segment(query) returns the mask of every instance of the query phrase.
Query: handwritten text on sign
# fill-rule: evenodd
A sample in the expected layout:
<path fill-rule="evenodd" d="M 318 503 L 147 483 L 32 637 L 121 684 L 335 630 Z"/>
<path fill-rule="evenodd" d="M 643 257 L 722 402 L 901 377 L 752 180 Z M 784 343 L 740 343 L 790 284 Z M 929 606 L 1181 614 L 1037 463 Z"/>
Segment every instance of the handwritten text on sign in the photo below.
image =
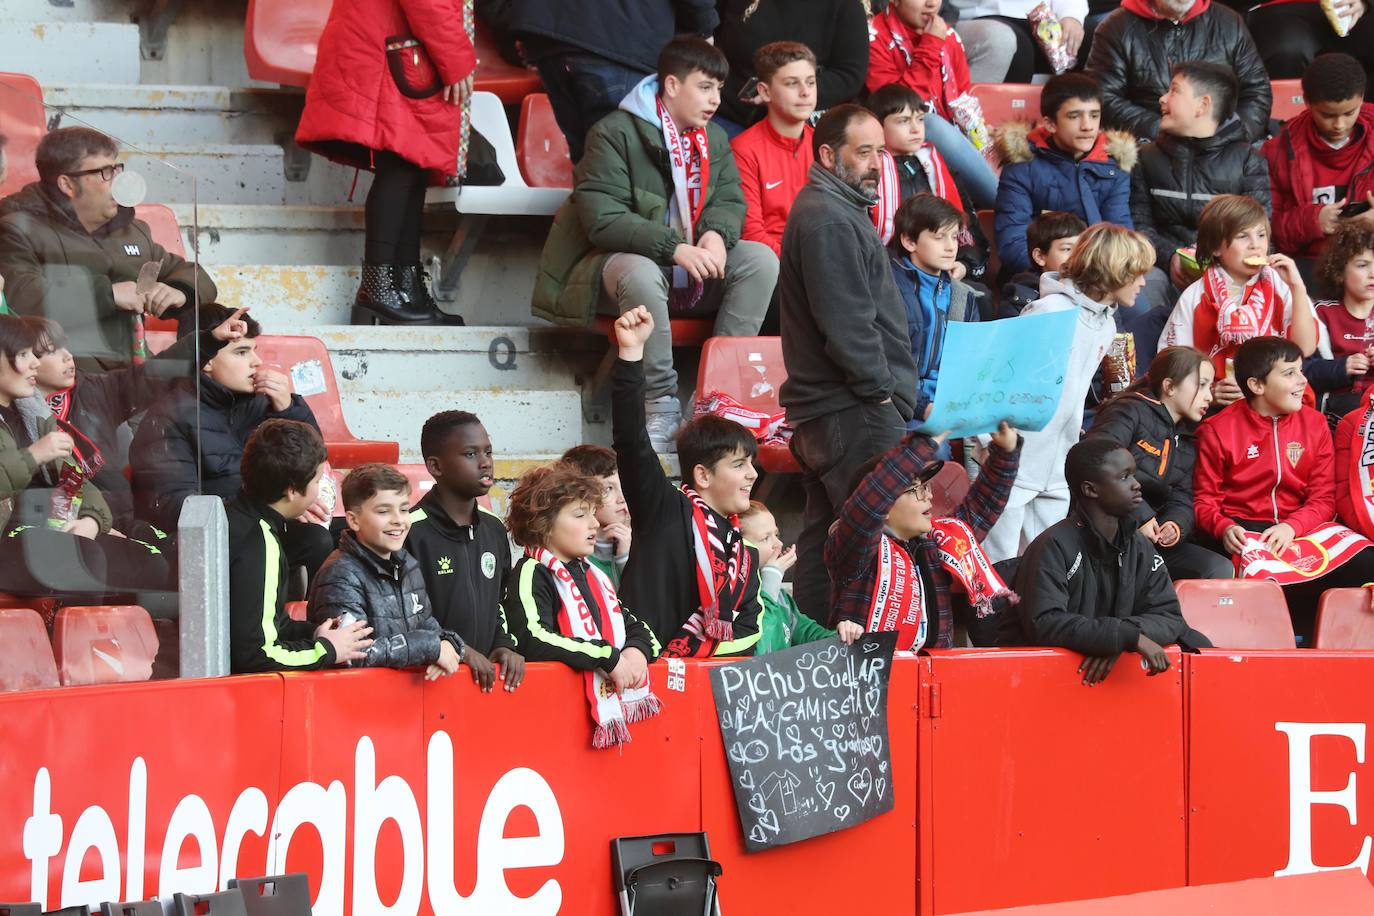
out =
<path fill-rule="evenodd" d="M 747 850 L 755 851 L 854 826 L 893 807 L 886 710 L 889 677 L 896 633 L 865 634 L 849 648 L 834 638 L 715 668 L 709 674 Z"/>

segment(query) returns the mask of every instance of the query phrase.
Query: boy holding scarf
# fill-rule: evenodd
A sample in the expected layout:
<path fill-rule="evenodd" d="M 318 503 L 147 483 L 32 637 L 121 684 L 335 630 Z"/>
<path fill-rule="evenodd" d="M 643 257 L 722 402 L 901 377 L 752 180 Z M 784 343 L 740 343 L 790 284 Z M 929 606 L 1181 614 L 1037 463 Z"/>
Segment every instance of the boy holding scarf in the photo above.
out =
<path fill-rule="evenodd" d="M 732 421 L 709 414 L 685 423 L 677 442 L 683 481 L 681 490 L 668 480 L 646 432 L 643 405 L 645 347 L 656 326 L 649 310 L 641 306 L 623 315 L 614 325 L 619 352 L 612 374 L 613 446 L 636 541 L 620 581 L 628 605 L 644 616 L 665 646 L 663 655 L 702 657 L 752 654 L 759 637 L 759 566 L 757 550 L 744 542 L 737 516 L 748 509 L 752 485 L 758 476 L 752 462 L 758 447 L 751 431 Z"/>
<path fill-rule="evenodd" d="M 1001 514 L 1016 477 L 1022 440 L 1004 421 L 993 436 L 987 460 L 964 501 L 954 511 L 952 517 L 934 518 L 930 482 L 943 464 L 937 457 L 944 435 L 932 439 L 913 430 L 890 452 L 867 463 L 859 472 L 859 481 L 826 540 L 824 558 L 832 579 L 832 617 L 841 638 L 848 645 L 865 632 L 898 631 L 898 651 L 953 647 L 954 627 L 950 593 L 961 592 L 980 618 L 990 615 L 994 598 L 1014 598 L 981 548 L 981 542 Z"/>

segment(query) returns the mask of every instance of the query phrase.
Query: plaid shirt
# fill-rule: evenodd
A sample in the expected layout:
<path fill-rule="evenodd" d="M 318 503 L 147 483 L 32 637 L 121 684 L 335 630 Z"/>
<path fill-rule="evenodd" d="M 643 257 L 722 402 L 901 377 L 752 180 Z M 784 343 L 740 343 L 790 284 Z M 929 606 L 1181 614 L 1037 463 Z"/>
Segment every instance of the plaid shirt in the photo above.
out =
<path fill-rule="evenodd" d="M 845 619 L 866 626 L 877 577 L 878 552 L 890 509 L 923 470 L 936 460 L 937 445 L 925 435 L 913 432 L 887 454 L 844 504 L 825 544 L 824 559 L 832 577 L 831 625 Z M 969 525 L 980 543 L 1001 515 L 1016 477 L 1022 443 L 1020 439 L 1015 450 L 1009 453 L 990 445 L 988 458 L 964 500 L 952 515 Z M 926 608 L 928 618 L 936 621 L 935 648 L 952 646 L 951 577 L 941 564 L 935 539 L 924 535 L 903 544 L 933 587 L 933 608 Z"/>

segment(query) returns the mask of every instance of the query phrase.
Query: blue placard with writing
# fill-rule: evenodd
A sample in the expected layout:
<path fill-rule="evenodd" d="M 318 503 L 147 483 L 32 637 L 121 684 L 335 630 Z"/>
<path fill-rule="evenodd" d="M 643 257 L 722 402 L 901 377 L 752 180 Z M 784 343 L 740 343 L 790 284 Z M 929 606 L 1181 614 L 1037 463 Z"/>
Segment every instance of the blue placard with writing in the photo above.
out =
<path fill-rule="evenodd" d="M 1003 419 L 1019 430 L 1039 431 L 1051 420 L 1059 404 L 1078 315 L 1076 309 L 984 322 L 949 322 L 946 331 L 933 410 L 920 429 L 933 435 L 947 430 L 952 438 L 994 432 Z"/>

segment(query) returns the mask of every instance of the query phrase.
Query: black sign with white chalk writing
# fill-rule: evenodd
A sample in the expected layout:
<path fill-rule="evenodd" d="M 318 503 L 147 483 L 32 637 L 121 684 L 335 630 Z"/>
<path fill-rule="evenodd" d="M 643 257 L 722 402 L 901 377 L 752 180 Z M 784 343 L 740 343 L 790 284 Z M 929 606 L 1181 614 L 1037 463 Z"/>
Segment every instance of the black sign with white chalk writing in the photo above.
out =
<path fill-rule="evenodd" d="M 889 677 L 897 633 L 867 633 L 846 648 L 837 637 L 714 668 L 709 675 L 747 850 L 756 851 L 848 828 L 892 809 L 894 803 L 886 711 Z"/>

